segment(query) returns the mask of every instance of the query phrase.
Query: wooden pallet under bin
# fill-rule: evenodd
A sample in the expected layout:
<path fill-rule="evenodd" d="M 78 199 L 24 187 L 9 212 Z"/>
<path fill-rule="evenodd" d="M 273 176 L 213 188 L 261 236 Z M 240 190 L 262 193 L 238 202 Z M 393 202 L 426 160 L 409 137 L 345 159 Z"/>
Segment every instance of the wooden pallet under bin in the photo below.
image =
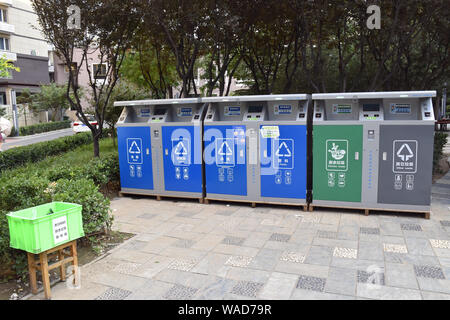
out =
<path fill-rule="evenodd" d="M 211 199 L 205 198 L 204 200 L 204 204 L 208 204 L 213 201 L 227 202 L 242 203 L 246 203 L 251 204 L 252 208 L 257 208 L 255 207 L 259 204 L 264 204 L 282 206 L 287 206 L 303 208 L 303 211 L 306 212 L 308 211 L 308 205 L 306 204 L 292 204 L 288 203 L 268 202 L 261 202 L 263 201 L 253 202 L 244 200 L 224 199 Z"/>
<path fill-rule="evenodd" d="M 352 210 L 363 211 L 366 216 L 370 216 L 369 215 L 371 211 L 384 212 L 390 212 L 407 213 L 411 213 L 424 214 L 425 218 L 425 219 L 429 220 L 430 218 L 431 212 L 429 211 L 422 211 L 404 210 L 396 209 L 374 208 L 352 207 L 339 206 L 335 206 L 319 205 L 309 204 L 308 209 L 309 212 L 313 212 L 315 208 L 328 208 Z"/>
<path fill-rule="evenodd" d="M 179 196 L 163 195 L 150 195 L 144 194 L 128 193 L 120 191 L 119 193 L 119 197 L 132 196 L 152 197 L 156 199 L 158 201 L 160 201 L 166 198 L 171 199 L 175 199 L 173 198 L 180 199 L 197 199 L 201 205 L 202 204 L 204 203 L 204 198 L 199 198 L 183 197 Z"/>

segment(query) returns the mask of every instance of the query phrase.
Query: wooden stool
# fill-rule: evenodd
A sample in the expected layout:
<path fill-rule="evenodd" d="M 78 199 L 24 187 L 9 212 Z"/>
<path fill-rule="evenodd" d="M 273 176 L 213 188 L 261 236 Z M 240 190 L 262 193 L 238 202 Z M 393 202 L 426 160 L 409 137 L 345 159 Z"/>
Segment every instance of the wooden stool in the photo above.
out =
<path fill-rule="evenodd" d="M 28 263 L 31 289 L 33 294 L 37 295 L 37 279 L 36 272 L 40 271 L 42 275 L 42 280 L 46 299 L 51 299 L 50 281 L 49 276 L 49 271 L 59 267 L 60 271 L 61 281 L 66 281 L 66 275 L 65 264 L 72 263 L 73 267 L 74 281 L 73 279 L 74 285 L 78 285 L 77 281 L 78 277 L 78 261 L 76 240 L 70 242 L 46 251 L 39 254 L 39 260 L 35 260 L 35 255 L 31 253 L 27 253 L 28 257 Z M 49 265 L 48 263 L 50 254 L 58 255 L 58 262 Z M 70 254 L 68 255 L 63 251 L 69 247 Z"/>

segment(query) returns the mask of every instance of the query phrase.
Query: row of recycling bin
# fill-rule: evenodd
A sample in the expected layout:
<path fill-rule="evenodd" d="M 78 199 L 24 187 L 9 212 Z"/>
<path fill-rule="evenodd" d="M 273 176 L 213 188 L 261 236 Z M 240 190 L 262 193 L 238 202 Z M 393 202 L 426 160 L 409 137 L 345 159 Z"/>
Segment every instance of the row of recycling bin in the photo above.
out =
<path fill-rule="evenodd" d="M 124 107 L 117 126 L 121 182 L 122 193 L 220 200 L 303 205 L 311 202 L 317 206 L 368 208 L 428 212 L 430 208 L 433 157 L 434 117 L 432 98 L 436 97 L 436 91 L 384 92 L 331 94 L 212 97 L 204 98 L 116 102 L 115 107 Z"/>

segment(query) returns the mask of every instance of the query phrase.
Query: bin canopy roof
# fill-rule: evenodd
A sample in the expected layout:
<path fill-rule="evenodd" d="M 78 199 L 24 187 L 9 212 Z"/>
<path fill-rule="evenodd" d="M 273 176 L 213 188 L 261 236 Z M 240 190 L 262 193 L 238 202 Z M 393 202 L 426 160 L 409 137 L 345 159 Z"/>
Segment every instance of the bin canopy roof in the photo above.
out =
<path fill-rule="evenodd" d="M 284 101 L 307 100 L 310 98 L 310 95 L 304 94 L 288 94 L 284 95 L 264 95 L 242 96 L 234 96 L 212 97 L 187 98 L 183 99 L 169 99 L 149 100 L 127 101 L 123 101 L 115 102 L 114 107 L 132 106 L 155 105 L 197 104 L 201 103 L 228 102 L 238 102 L 261 101 Z"/>
<path fill-rule="evenodd" d="M 437 96 L 437 91 L 398 91 L 396 92 L 366 92 L 344 93 L 327 93 L 313 94 L 312 97 L 313 100 L 325 100 L 348 99 L 372 99 L 395 98 L 432 98 Z"/>

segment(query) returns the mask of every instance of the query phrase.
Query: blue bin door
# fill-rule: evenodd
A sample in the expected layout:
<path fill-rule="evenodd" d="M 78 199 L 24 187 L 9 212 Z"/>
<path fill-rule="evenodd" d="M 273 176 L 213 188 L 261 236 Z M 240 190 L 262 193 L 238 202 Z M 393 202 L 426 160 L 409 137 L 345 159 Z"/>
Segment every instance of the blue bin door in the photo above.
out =
<path fill-rule="evenodd" d="M 247 196 L 247 176 L 246 153 L 246 126 L 205 126 L 204 131 L 205 150 L 204 154 L 206 181 L 206 190 L 207 194 L 219 194 L 228 195 Z"/>
<path fill-rule="evenodd" d="M 276 138 L 264 138 L 261 129 L 260 143 L 261 175 L 261 197 L 280 198 L 306 199 L 307 171 L 307 131 L 306 126 L 298 125 L 279 125 L 280 136 Z"/>
<path fill-rule="evenodd" d="M 162 128 L 163 140 L 164 168 L 164 183 L 166 191 L 203 193 L 202 182 L 202 153 L 201 126 L 165 126 Z"/>
<path fill-rule="evenodd" d="M 118 140 L 119 160 L 120 169 L 121 187 L 124 188 L 131 189 L 154 190 L 152 162 L 150 127 L 117 127 Z"/>

